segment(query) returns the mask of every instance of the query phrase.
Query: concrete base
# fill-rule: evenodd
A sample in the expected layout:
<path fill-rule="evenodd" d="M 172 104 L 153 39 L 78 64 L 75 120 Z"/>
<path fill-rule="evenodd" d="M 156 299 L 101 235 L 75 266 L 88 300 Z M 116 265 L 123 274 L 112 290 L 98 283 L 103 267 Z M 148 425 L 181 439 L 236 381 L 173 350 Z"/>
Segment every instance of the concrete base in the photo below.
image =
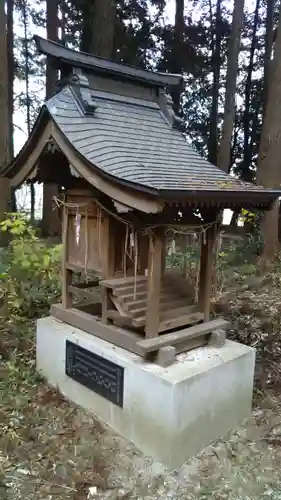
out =
<path fill-rule="evenodd" d="M 170 468 L 177 468 L 188 458 L 194 455 L 214 440 L 223 436 L 250 415 L 251 411 L 255 357 L 255 349 L 230 341 L 220 348 L 206 346 L 178 356 L 178 362 L 167 368 L 148 363 L 138 356 L 82 331 L 49 317 L 38 320 L 37 326 L 37 367 L 52 386 L 57 386 L 66 397 L 90 411 L 117 432 L 132 442 L 146 454 L 160 461 Z M 65 375 L 65 361 L 66 339 L 88 350 L 113 362 L 124 368 L 124 406 L 121 408 Z"/>

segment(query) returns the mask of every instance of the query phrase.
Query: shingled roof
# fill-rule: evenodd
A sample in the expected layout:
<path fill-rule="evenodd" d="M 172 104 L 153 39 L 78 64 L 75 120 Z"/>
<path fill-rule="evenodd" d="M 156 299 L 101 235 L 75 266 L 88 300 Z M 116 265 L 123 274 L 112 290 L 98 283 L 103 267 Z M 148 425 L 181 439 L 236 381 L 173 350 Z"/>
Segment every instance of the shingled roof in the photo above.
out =
<path fill-rule="evenodd" d="M 161 90 L 168 85 L 178 85 L 180 81 L 179 75 L 163 75 L 116 64 L 85 54 L 81 54 L 51 42 L 37 39 L 42 51 L 63 64 L 75 66 L 72 76 L 59 92 L 44 105 L 29 141 L 40 135 L 40 124 L 50 119 L 60 131 L 76 153 L 93 169 L 114 182 L 125 184 L 138 191 L 144 191 L 152 195 L 167 198 L 185 197 L 193 199 L 202 193 L 215 199 L 238 199 L 258 204 L 268 203 L 280 195 L 281 191 L 267 190 L 250 183 L 246 183 L 225 173 L 201 157 L 188 143 L 181 131 L 175 126 L 176 120 L 171 109 L 169 98 L 165 102 L 165 110 L 161 104 L 161 99 L 147 99 L 91 88 L 88 77 L 90 70 L 96 74 L 105 74 L 112 78 L 126 79 L 143 85 L 157 87 Z M 26 154 L 27 146 L 6 170 L 6 175 L 12 177 L 21 164 L 21 155 Z M 156 96 L 161 94 L 157 89 Z"/>
<path fill-rule="evenodd" d="M 109 93 L 93 91 L 92 97 L 96 104 L 96 108 L 92 116 L 84 116 L 76 100 L 71 88 L 64 89 L 50 100 L 46 105 L 52 117 L 61 130 L 77 151 L 90 162 L 104 172 L 116 178 L 135 185 L 135 187 L 167 194 L 171 191 L 181 192 L 202 190 L 206 191 L 229 190 L 240 191 L 238 190 L 256 191 L 260 189 L 253 184 L 244 182 L 228 175 L 202 158 L 188 143 L 182 134 L 176 129 L 172 128 L 158 105 L 153 102 L 143 101 L 132 98 L 128 99 Z"/>

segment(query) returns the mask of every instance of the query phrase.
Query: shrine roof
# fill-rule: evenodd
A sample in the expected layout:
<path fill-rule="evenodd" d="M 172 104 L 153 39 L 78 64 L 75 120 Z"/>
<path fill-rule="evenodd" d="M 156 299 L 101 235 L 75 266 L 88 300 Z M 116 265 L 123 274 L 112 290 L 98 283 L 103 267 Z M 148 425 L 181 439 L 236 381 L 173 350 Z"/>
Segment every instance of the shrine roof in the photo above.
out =
<path fill-rule="evenodd" d="M 227 190 L 240 191 L 260 191 L 259 187 L 251 183 L 246 183 L 225 173 L 201 157 L 188 143 L 183 134 L 169 124 L 160 108 L 156 103 L 132 98 L 121 97 L 114 94 L 92 90 L 92 97 L 96 105 L 93 115 L 84 116 L 76 100 L 71 88 L 64 88 L 61 92 L 48 101 L 46 105 L 50 114 L 65 136 L 73 146 L 85 159 L 105 173 L 111 176 L 152 192 L 187 191 L 223 191 Z"/>
<path fill-rule="evenodd" d="M 227 174 L 201 157 L 193 148 L 180 130 L 169 99 L 158 90 L 179 81 L 178 75 L 164 75 L 117 64 L 86 54 L 82 54 L 53 43 L 41 39 L 41 45 L 48 44 L 45 53 L 53 52 L 52 57 L 67 60 L 69 64 L 80 65 L 80 70 L 75 69 L 69 79 L 61 85 L 61 90 L 44 104 L 30 137 L 18 156 L 3 173 L 11 178 L 21 169 L 24 161 L 32 156 L 32 146 L 39 138 L 46 123 L 50 121 L 87 167 L 114 183 L 124 185 L 134 190 L 164 199 L 184 198 L 194 200 L 199 197 L 224 202 L 231 200 L 239 202 L 259 205 L 268 204 L 281 195 L 281 191 L 262 188 L 251 183 L 247 183 Z M 102 90 L 104 84 L 95 79 L 92 84 L 91 77 L 100 66 L 112 85 L 106 86 L 106 91 Z M 118 79 L 127 78 L 129 73 L 129 78 L 134 80 L 130 87 L 118 87 Z M 119 77 L 112 84 L 113 73 Z M 145 81 L 146 88 L 139 88 Z M 86 61 L 88 65 L 85 71 Z"/>

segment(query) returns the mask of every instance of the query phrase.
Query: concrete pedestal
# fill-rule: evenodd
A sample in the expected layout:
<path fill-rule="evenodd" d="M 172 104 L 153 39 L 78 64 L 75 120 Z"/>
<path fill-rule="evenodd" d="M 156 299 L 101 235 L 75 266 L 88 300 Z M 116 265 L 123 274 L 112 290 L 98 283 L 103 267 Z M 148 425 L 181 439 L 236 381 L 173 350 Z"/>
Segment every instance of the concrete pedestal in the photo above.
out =
<path fill-rule="evenodd" d="M 251 411 L 255 357 L 255 349 L 230 341 L 220 348 L 204 347 L 179 355 L 177 363 L 167 368 L 144 362 L 142 358 L 53 318 L 49 317 L 38 320 L 37 327 L 37 367 L 52 386 L 57 386 L 66 397 L 90 411 L 117 432 L 127 438 L 146 454 L 160 461 L 170 468 L 177 468 L 188 458 L 194 455 L 214 440 L 223 436 L 250 415 Z M 124 368 L 124 382 L 123 409 L 67 376 L 65 372 L 65 357 L 67 340 Z"/>

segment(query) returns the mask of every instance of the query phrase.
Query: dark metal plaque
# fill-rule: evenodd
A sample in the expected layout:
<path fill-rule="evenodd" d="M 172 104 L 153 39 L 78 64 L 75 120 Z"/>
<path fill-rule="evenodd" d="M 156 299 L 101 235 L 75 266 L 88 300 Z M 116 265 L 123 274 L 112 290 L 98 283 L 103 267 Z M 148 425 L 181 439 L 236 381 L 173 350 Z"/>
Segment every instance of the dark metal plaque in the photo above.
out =
<path fill-rule="evenodd" d="M 65 369 L 66 375 L 102 396 L 118 406 L 123 407 L 124 377 L 124 368 L 83 348 L 76 344 L 66 340 L 66 356 Z"/>

